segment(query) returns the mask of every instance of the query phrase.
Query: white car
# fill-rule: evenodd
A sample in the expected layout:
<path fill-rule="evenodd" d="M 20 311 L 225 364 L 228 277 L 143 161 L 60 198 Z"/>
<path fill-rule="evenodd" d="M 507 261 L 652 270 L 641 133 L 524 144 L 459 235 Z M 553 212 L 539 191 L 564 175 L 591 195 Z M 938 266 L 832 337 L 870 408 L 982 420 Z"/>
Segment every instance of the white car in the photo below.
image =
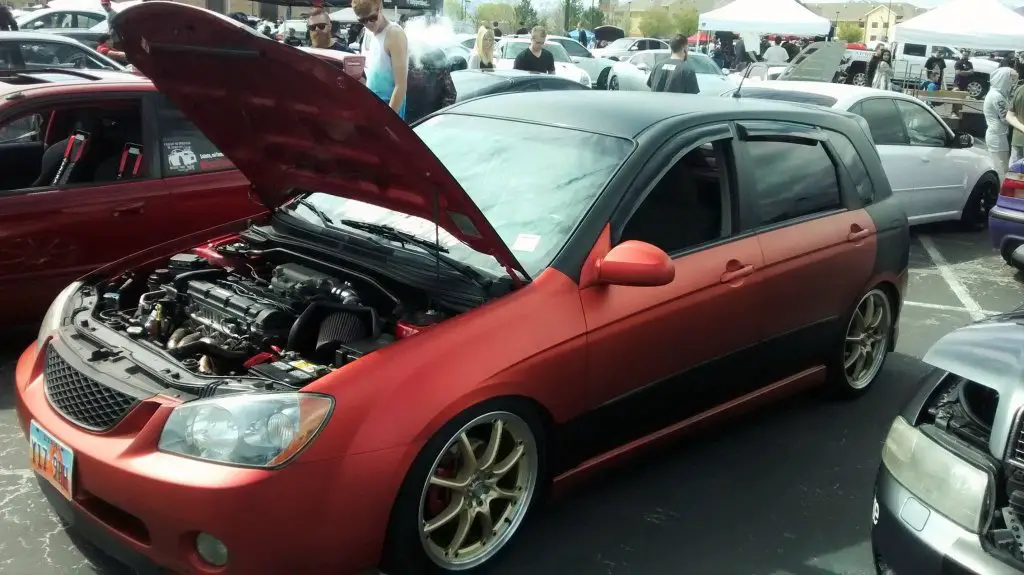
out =
<path fill-rule="evenodd" d="M 549 41 L 545 43 L 544 48 L 552 54 L 555 65 L 555 74 L 589 87 L 592 85 L 592 79 L 588 73 L 573 63 L 565 49 L 560 44 Z M 499 69 L 512 69 L 516 57 L 530 46 L 530 39 L 516 37 L 507 39 L 503 38 L 495 44 L 495 66 Z"/>
<path fill-rule="evenodd" d="M 83 30 L 91 28 L 102 22 L 106 21 L 108 15 L 103 10 L 83 8 L 46 8 L 25 13 L 15 18 L 20 31 L 30 31 L 60 29 L 78 29 Z"/>
<path fill-rule="evenodd" d="M 954 133 L 930 107 L 916 98 L 901 93 L 835 83 L 792 81 L 764 81 L 742 87 L 739 94 L 743 98 L 767 99 L 819 105 L 853 113 L 864 120 L 862 124 L 872 137 L 895 196 L 899 198 L 912 225 L 958 219 L 970 228 L 982 227 L 987 222 L 989 209 L 995 204 L 1000 185 L 991 156 L 983 146 L 975 147 L 974 137 L 964 133 Z M 837 147 L 836 152 L 842 154 L 843 150 Z"/>
<path fill-rule="evenodd" d="M 593 50 L 594 56 L 600 58 L 606 58 L 614 60 L 624 60 L 638 52 L 648 50 L 656 50 L 669 49 L 669 45 L 665 41 L 651 38 L 635 38 L 627 37 L 616 40 L 604 47 Z"/>
<path fill-rule="evenodd" d="M 718 96 L 729 90 L 735 89 L 738 85 L 737 81 L 731 78 L 707 55 L 696 52 L 689 52 L 686 58 L 696 73 L 701 95 L 707 95 Z M 671 50 L 650 50 L 638 53 L 630 57 L 626 62 L 636 67 L 643 73 L 645 86 L 651 71 L 656 64 L 671 57 Z"/>

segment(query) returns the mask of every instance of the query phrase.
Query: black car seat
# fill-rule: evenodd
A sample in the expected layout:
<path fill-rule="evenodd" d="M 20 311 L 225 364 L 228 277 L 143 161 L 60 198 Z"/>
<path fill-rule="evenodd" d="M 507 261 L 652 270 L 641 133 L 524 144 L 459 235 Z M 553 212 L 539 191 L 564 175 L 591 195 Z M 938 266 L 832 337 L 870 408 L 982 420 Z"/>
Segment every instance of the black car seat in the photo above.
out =
<path fill-rule="evenodd" d="M 68 143 L 74 132 L 83 132 L 89 135 L 81 159 L 73 165 L 67 179 L 67 183 L 77 183 L 89 180 L 96 167 L 91 166 L 95 144 L 102 135 L 102 122 L 99 117 L 90 115 L 77 118 L 71 135 L 49 146 L 44 152 L 42 157 L 40 174 L 34 183 L 32 187 L 41 187 L 51 185 L 61 166 Z"/>
<path fill-rule="evenodd" d="M 122 159 L 134 163 L 135 159 L 125 157 L 129 145 L 133 145 L 141 151 L 142 133 L 141 125 L 137 118 L 138 113 L 114 122 L 104 128 L 103 138 L 96 151 L 102 153 L 93 174 L 93 182 L 108 182 L 117 180 L 120 173 L 122 179 L 140 178 L 145 176 L 145 162 L 141 163 L 138 171 L 133 174 L 133 166 L 126 164 L 123 175 L 121 168 Z"/>

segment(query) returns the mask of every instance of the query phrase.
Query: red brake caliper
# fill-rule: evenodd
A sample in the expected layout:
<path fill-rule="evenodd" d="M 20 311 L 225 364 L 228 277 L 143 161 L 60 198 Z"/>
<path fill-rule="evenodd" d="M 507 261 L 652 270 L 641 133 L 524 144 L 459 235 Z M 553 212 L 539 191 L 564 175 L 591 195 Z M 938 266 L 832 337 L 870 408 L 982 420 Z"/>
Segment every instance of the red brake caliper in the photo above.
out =
<path fill-rule="evenodd" d="M 426 500 L 426 506 L 432 516 L 436 516 L 445 510 L 451 501 L 451 493 L 449 489 L 438 486 L 431 486 L 428 490 Z M 433 475 L 443 478 L 450 478 L 456 476 L 456 472 L 451 469 L 444 461 L 435 471 Z"/>

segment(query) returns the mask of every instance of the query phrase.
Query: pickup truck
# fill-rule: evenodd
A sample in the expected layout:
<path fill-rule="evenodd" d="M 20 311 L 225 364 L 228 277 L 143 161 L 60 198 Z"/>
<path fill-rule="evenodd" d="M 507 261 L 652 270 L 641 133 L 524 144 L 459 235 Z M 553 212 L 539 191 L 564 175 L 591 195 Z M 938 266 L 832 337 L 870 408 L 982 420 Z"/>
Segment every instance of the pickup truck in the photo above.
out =
<path fill-rule="evenodd" d="M 944 85 L 952 86 L 955 74 L 954 65 L 960 52 L 959 48 L 935 45 L 894 42 L 889 45 L 893 55 L 894 83 L 903 86 L 918 86 L 925 78 L 925 64 L 935 49 L 946 62 L 945 74 L 942 80 Z M 989 75 L 999 67 L 998 62 L 984 58 L 970 58 L 974 70 L 967 87 L 968 96 L 975 99 L 982 99 L 989 88 Z M 866 50 L 848 50 L 846 55 L 849 59 L 845 74 L 849 83 L 856 85 L 867 85 L 867 65 L 874 52 Z"/>

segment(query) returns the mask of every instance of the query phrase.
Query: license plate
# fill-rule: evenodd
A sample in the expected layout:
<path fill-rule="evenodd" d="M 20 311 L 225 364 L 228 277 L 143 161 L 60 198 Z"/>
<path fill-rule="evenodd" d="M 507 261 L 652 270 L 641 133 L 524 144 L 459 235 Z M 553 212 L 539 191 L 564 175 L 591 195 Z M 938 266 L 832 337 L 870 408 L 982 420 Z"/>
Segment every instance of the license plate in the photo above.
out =
<path fill-rule="evenodd" d="M 72 500 L 72 492 L 74 460 L 74 455 L 73 451 L 46 431 L 33 420 L 30 425 L 29 441 L 30 445 L 30 463 L 32 470 L 38 473 L 45 478 L 68 500 Z"/>

